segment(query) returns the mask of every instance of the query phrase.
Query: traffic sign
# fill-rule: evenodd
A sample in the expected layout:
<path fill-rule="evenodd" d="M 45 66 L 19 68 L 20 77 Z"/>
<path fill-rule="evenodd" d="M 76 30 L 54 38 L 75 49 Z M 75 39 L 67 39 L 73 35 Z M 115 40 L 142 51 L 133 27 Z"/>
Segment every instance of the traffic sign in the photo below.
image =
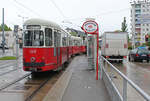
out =
<path fill-rule="evenodd" d="M 14 25 L 14 32 L 17 33 L 18 32 L 18 28 L 19 26 L 18 25 Z"/>
<path fill-rule="evenodd" d="M 98 24 L 94 21 L 90 20 L 92 21 L 87 21 L 83 23 L 82 28 L 86 33 L 93 34 L 97 34 L 95 33 L 98 29 Z"/>
<path fill-rule="evenodd" d="M 81 28 L 83 29 L 85 33 L 90 34 L 97 35 L 97 55 L 96 59 L 97 57 L 96 62 L 96 80 L 98 80 L 98 67 L 99 69 L 98 65 L 98 61 L 99 57 L 98 59 L 99 53 L 98 55 L 99 49 L 98 51 L 99 47 L 99 34 L 98 29 L 99 31 L 98 26 L 98 25 L 95 21 L 91 20 L 87 20 L 89 21 L 84 22 Z"/>

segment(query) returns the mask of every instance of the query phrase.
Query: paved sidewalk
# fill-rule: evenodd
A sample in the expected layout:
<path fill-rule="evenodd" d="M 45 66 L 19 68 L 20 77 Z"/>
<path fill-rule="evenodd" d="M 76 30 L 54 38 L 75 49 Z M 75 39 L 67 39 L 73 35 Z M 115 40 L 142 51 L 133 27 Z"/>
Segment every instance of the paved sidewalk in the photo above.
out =
<path fill-rule="evenodd" d="M 67 69 L 67 73 L 66 71 L 63 75 L 65 75 L 63 79 L 63 76 L 58 80 L 56 84 L 52 89 L 52 92 L 50 89 L 50 91 L 47 95 L 43 101 L 111 101 L 105 86 L 102 80 L 95 80 L 95 71 L 89 69 L 87 61 L 87 57 L 85 56 L 78 56 L 74 58 L 71 63 Z M 62 90 L 58 89 L 60 88 L 65 88 Z M 63 83 L 64 81 L 65 85 L 63 85 L 62 81 Z M 62 82 L 60 82 L 61 80 Z M 60 86 L 57 86 L 58 85 Z"/>

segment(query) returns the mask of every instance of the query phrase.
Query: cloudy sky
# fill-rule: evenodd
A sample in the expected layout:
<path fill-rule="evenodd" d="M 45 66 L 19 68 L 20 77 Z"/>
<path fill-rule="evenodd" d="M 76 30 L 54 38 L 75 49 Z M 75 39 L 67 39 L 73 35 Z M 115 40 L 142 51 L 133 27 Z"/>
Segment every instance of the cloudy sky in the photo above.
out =
<path fill-rule="evenodd" d="M 117 30 L 121 28 L 121 22 L 123 21 L 123 17 L 127 17 L 128 26 L 130 22 L 130 8 L 131 8 L 130 4 L 131 0 L 0 0 L 0 23 L 2 20 L 2 8 L 6 9 L 5 10 L 5 23 L 10 26 L 12 27 L 16 24 L 20 25 L 24 22 L 23 21 L 22 17 L 25 17 L 25 21 L 26 20 L 30 18 L 39 18 L 43 19 L 50 20 L 57 23 L 62 25 L 63 26 L 69 26 L 73 28 L 79 29 L 79 26 L 82 26 L 82 24 L 85 20 L 85 18 L 90 17 L 94 17 L 99 25 L 100 31 L 101 34 L 105 31 L 112 31 Z M 127 28 L 130 29 L 130 27 Z"/>

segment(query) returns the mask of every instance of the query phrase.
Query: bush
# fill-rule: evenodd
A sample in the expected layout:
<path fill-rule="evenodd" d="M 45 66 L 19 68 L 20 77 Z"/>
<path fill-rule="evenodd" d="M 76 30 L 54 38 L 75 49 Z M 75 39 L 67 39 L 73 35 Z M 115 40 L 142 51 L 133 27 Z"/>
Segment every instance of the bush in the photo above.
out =
<path fill-rule="evenodd" d="M 128 49 L 131 50 L 132 50 L 132 46 L 129 46 Z"/>

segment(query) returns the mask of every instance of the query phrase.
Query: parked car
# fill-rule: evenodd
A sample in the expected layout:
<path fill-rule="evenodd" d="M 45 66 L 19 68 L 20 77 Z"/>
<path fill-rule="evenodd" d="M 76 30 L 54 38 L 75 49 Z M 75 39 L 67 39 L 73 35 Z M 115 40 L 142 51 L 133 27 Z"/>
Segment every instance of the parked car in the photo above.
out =
<path fill-rule="evenodd" d="M 137 48 L 132 50 L 129 52 L 129 61 L 134 61 L 132 62 L 137 61 L 141 61 L 146 60 L 148 63 L 150 58 L 150 53 L 148 49 L 141 48 Z"/>
<path fill-rule="evenodd" d="M 5 49 L 9 49 L 6 45 L 5 48 Z M 3 49 L 2 45 L 1 47 L 0 45 L 0 49 Z"/>

